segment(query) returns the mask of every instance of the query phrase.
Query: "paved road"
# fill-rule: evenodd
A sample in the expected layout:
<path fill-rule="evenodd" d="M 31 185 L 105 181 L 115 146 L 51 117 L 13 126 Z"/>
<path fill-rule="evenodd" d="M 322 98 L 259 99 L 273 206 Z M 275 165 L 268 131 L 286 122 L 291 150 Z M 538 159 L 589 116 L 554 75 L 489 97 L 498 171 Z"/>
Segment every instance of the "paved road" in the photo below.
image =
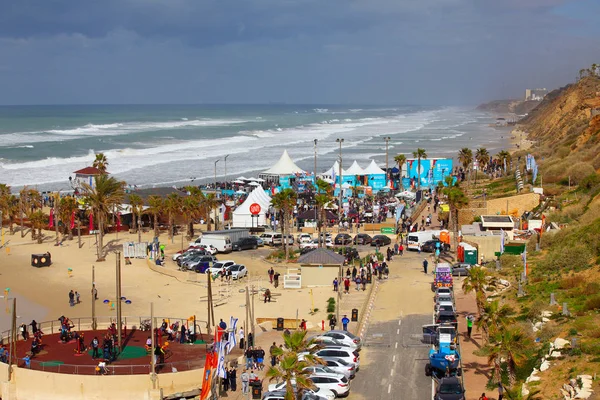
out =
<path fill-rule="evenodd" d="M 419 337 L 421 326 L 431 322 L 431 315 L 411 315 L 398 320 L 371 324 L 365 336 L 365 344 L 364 351 L 368 356 L 368 364 L 363 367 L 352 384 L 352 390 L 363 398 L 372 399 L 398 399 L 431 400 L 431 379 L 425 376 L 424 372 L 429 346 L 421 343 Z"/>

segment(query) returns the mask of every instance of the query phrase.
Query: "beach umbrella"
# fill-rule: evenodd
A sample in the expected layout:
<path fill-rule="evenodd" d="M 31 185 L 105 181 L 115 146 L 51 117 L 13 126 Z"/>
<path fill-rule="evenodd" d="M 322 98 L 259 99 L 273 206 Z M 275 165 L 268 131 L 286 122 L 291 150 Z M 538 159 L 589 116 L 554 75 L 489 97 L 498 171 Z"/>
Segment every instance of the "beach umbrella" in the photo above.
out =
<path fill-rule="evenodd" d="M 242 176 L 239 177 L 235 179 L 242 181 L 244 181 L 248 179 Z"/>
<path fill-rule="evenodd" d="M 241 180 L 235 180 L 231 183 L 240 184 L 245 184 L 245 182 Z"/>
<path fill-rule="evenodd" d="M 238 194 L 246 194 L 246 192 L 242 190 L 239 190 L 234 193 Z"/>
<path fill-rule="evenodd" d="M 258 181 L 258 178 L 251 177 L 251 178 L 246 179 L 249 181 Z"/>
<path fill-rule="evenodd" d="M 255 178 L 254 180 L 257 182 L 265 182 L 265 180 L 261 178 Z"/>
<path fill-rule="evenodd" d="M 252 181 L 254 182 L 249 183 L 250 186 L 260 186 L 260 184 L 256 182 Z"/>
<path fill-rule="evenodd" d="M 328 178 L 323 178 L 322 180 L 330 184 L 334 183 L 334 181 L 332 179 Z"/>

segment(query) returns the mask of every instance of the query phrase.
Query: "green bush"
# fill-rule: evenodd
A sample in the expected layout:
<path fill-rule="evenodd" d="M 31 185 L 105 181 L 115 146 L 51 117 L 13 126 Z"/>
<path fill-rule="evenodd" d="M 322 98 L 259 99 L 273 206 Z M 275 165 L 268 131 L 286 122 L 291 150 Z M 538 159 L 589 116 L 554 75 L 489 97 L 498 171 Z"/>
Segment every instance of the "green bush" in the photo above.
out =
<path fill-rule="evenodd" d="M 592 295 L 596 294 L 600 292 L 600 284 L 596 282 L 591 282 L 587 284 L 583 290 L 583 294 L 586 295 Z"/>
<path fill-rule="evenodd" d="M 570 176 L 571 182 L 573 184 L 578 184 L 582 182 L 587 177 L 595 173 L 594 167 L 589 163 L 582 162 L 578 162 L 570 167 L 568 170 L 568 176 Z"/>
<path fill-rule="evenodd" d="M 579 184 L 579 189 L 581 189 L 585 191 L 588 191 L 593 188 L 599 185 L 600 185 L 600 175 L 596 173 L 592 173 L 581 180 Z"/>
<path fill-rule="evenodd" d="M 600 295 L 596 295 L 588 299 L 585 303 L 585 309 L 588 310 L 593 310 L 600 309 Z"/>
<path fill-rule="evenodd" d="M 590 259 L 593 256 L 587 246 L 580 244 L 573 246 L 562 246 L 558 248 L 554 248 L 546 255 L 544 259 L 539 265 L 541 269 L 547 272 L 559 272 L 571 270 L 580 270 L 588 267 Z"/>
<path fill-rule="evenodd" d="M 330 304 L 327 305 L 327 312 L 330 313 L 335 312 L 335 304 L 328 303 Z"/>

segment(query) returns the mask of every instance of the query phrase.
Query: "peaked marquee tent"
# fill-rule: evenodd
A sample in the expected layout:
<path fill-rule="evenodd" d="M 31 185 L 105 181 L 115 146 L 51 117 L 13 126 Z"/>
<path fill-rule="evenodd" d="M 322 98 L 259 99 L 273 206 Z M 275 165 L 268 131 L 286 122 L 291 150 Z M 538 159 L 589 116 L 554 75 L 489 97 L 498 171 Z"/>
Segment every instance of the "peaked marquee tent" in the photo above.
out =
<path fill-rule="evenodd" d="M 296 165 L 287 152 L 285 149 L 283 153 L 278 162 L 271 167 L 259 175 L 274 176 L 281 176 L 292 175 L 298 173 L 304 173 L 304 171 Z"/>
<path fill-rule="evenodd" d="M 258 187 L 250 193 L 245 201 L 233 211 L 233 227 L 238 228 L 250 227 L 254 226 L 255 227 L 267 225 L 265 215 L 270 206 L 271 199 L 264 191 L 262 188 Z M 261 210 L 257 217 L 253 217 L 250 211 L 250 206 L 255 203 L 260 204 Z"/>

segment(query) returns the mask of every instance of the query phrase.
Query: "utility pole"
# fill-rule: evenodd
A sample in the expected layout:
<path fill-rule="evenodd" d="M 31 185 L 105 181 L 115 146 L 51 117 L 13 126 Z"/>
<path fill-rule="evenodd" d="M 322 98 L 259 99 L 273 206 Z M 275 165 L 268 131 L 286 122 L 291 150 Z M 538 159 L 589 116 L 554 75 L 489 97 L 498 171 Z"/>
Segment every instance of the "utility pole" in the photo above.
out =
<path fill-rule="evenodd" d="M 214 163 L 214 184 L 215 196 L 217 199 L 217 164 L 220 160 L 221 159 L 217 159 Z M 215 231 L 218 230 L 217 215 L 217 211 L 215 207 L 214 212 L 214 217 L 215 215 L 214 221 Z"/>
<path fill-rule="evenodd" d="M 339 145 L 339 197 L 338 220 L 338 226 L 339 228 L 339 224 L 342 220 L 343 207 L 342 206 L 342 145 L 345 139 L 341 138 L 337 138 L 336 141 Z"/>
<path fill-rule="evenodd" d="M 81 248 L 81 226 L 79 218 L 79 215 L 77 218 L 77 224 L 78 242 L 78 248 Z"/>
<path fill-rule="evenodd" d="M 59 240 L 58 223 L 59 210 L 58 205 L 60 197 L 60 192 L 57 192 L 55 196 L 54 195 L 53 216 L 53 222 L 55 227 L 56 241 L 56 246 L 60 245 L 59 244 Z"/>
<path fill-rule="evenodd" d="M 209 336 L 211 333 L 211 328 L 214 323 L 215 323 L 214 312 L 213 302 L 212 289 L 212 282 L 211 278 L 212 278 L 210 273 L 207 274 L 207 278 L 208 279 L 207 286 L 207 296 L 208 300 L 207 305 L 208 320 L 207 325 L 207 329 Z"/>
<path fill-rule="evenodd" d="M 251 330 L 253 339 L 253 343 L 255 339 L 255 312 L 254 314 L 255 309 L 254 304 L 255 306 L 254 297 L 255 299 L 255 294 L 254 285 L 252 285 L 252 294 L 251 321 Z"/>
<path fill-rule="evenodd" d="M 244 344 L 244 349 L 248 349 L 248 345 L 247 336 L 250 331 L 249 328 L 249 323 L 250 303 L 248 286 L 246 286 L 246 313 L 245 328 L 245 332 L 246 340 Z"/>
<path fill-rule="evenodd" d="M 227 159 L 229 156 L 229 154 L 224 157 L 224 161 L 225 165 L 224 164 L 225 170 L 225 179 L 223 180 L 227 181 Z"/>
<path fill-rule="evenodd" d="M 343 267 L 340 263 L 338 274 L 339 274 L 338 283 L 338 290 L 336 306 L 336 320 L 339 325 L 340 321 L 340 313 L 341 293 L 341 288 L 343 284 L 342 277 L 343 279 L 342 273 L 343 275 Z"/>
<path fill-rule="evenodd" d="M 319 220 L 318 222 L 317 210 L 316 195 L 318 194 L 317 179 L 317 147 L 318 139 L 314 139 L 314 178 L 315 198 L 314 211 L 316 226 L 317 229 L 320 222 Z M 321 240 L 319 235 L 318 238 L 318 247 L 321 247 Z"/>
<path fill-rule="evenodd" d="M 151 355 L 151 374 L 152 388 L 156 390 L 156 382 L 157 378 L 156 373 L 156 362 L 154 354 L 155 349 L 156 345 L 155 340 L 155 332 L 156 326 L 155 328 L 154 311 L 153 302 L 150 303 L 151 337 L 151 348 L 152 346 Z"/>
<path fill-rule="evenodd" d="M 95 310 L 96 294 L 97 292 L 95 284 L 95 267 L 93 264 L 92 269 L 92 291 L 91 289 L 92 297 L 91 305 L 92 307 L 92 329 L 94 332 L 97 328 L 96 314 Z"/>
<path fill-rule="evenodd" d="M 386 157 L 385 161 L 386 165 L 386 181 L 388 178 L 389 171 L 388 154 L 388 149 L 389 141 L 392 139 L 389 136 L 384 138 L 386 146 Z M 387 182 L 386 183 L 387 185 Z"/>
<path fill-rule="evenodd" d="M 116 252 L 116 290 L 117 324 L 117 328 L 118 342 L 119 354 L 122 350 L 122 320 L 121 297 L 121 252 Z"/>
<path fill-rule="evenodd" d="M 16 302 L 16 298 L 13 298 L 12 314 L 11 323 L 10 341 L 9 350 L 9 356 L 8 377 L 8 381 L 10 381 L 12 373 L 12 365 L 14 362 L 16 354 L 16 345 L 18 336 L 17 335 L 17 325 Z"/>

